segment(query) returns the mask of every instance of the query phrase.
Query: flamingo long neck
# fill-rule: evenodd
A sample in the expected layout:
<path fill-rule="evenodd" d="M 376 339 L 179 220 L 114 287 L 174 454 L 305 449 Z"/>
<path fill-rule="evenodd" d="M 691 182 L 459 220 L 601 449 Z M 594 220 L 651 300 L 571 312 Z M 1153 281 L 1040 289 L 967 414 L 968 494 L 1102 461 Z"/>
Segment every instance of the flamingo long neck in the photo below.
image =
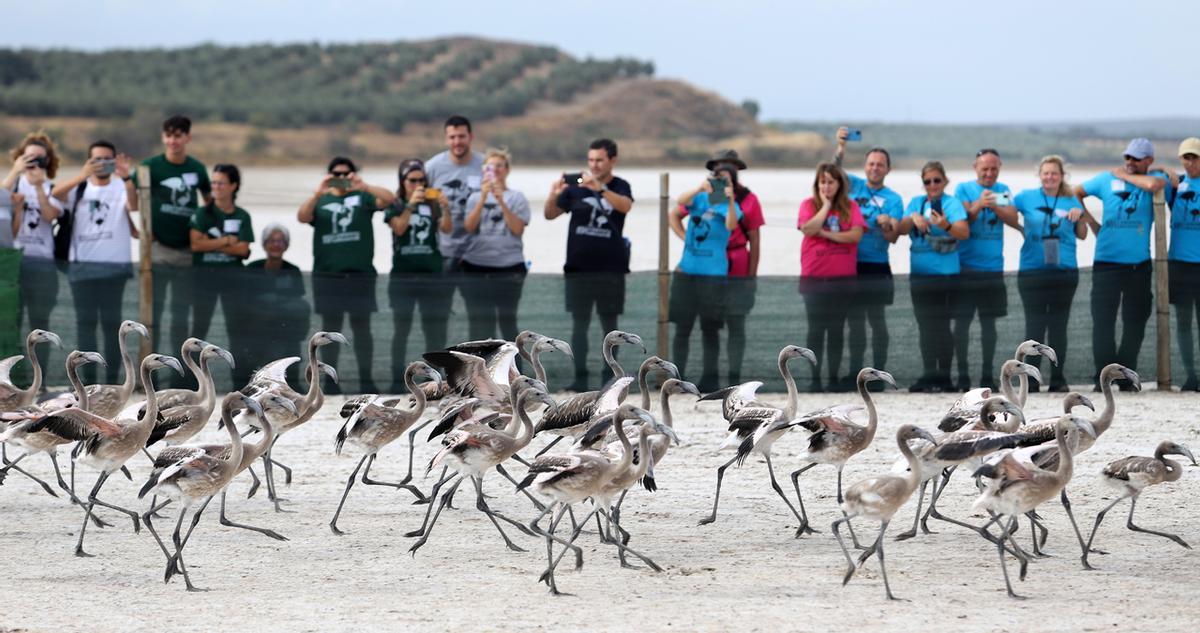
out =
<path fill-rule="evenodd" d="M 1026 402 L 1029 384 L 1027 375 L 1021 373 L 1018 377 L 1018 389 L 1015 400 L 1010 397 L 1010 401 L 1014 402 L 1020 407 L 1024 407 Z M 1023 351 L 1018 350 L 1014 357 L 1017 361 L 1024 362 L 1027 355 Z M 1005 380 L 1005 384 L 1011 387 L 1010 380 Z M 1006 397 L 1009 395 L 1005 393 Z"/>
<path fill-rule="evenodd" d="M 121 336 L 118 342 L 124 374 L 120 389 L 126 400 L 131 396 L 136 385 L 136 380 L 137 374 L 133 357 L 128 345 L 127 334 Z M 184 357 L 185 361 L 190 361 L 186 354 Z"/>
<path fill-rule="evenodd" d="M 877 429 L 878 418 L 876 408 L 867 386 L 867 382 L 864 376 L 860 376 L 857 381 L 857 388 L 867 408 L 869 417 L 867 426 L 866 443 L 868 446 L 873 439 Z"/>
<path fill-rule="evenodd" d="M 778 364 L 780 373 L 785 383 L 787 390 L 787 403 L 784 412 L 786 420 L 791 420 L 795 418 L 798 406 L 798 394 L 795 380 L 791 373 L 787 363 L 787 359 L 780 357 Z"/>
<path fill-rule="evenodd" d="M 612 472 L 617 473 L 622 473 L 629 469 L 632 463 L 632 446 L 630 441 L 625 432 L 624 421 L 625 418 L 621 411 L 617 411 L 614 415 L 614 426 L 618 440 L 622 444 L 623 453 L 619 461 L 615 463 Z"/>
<path fill-rule="evenodd" d="M 310 411 L 320 408 L 323 404 L 323 399 L 324 395 L 320 388 L 321 378 L 321 373 L 318 365 L 317 352 L 317 345 L 310 341 L 309 348 L 309 365 L 307 370 L 309 379 L 309 388 L 301 403 L 299 409 L 299 417 L 303 417 Z"/>
<path fill-rule="evenodd" d="M 897 442 L 900 452 L 908 464 L 908 470 L 905 479 L 910 491 L 914 490 L 921 481 L 922 477 L 921 469 L 922 467 L 921 461 L 913 452 L 908 442 L 902 439 L 898 438 Z"/>
<path fill-rule="evenodd" d="M 413 406 L 410 412 L 419 417 L 424 411 L 427 404 L 427 398 L 425 392 L 415 382 L 414 376 L 407 371 L 404 376 L 405 386 L 413 397 Z"/>
<path fill-rule="evenodd" d="M 146 406 L 145 415 L 136 423 L 152 429 L 157 421 L 158 410 L 157 399 L 152 378 L 152 370 L 143 361 L 140 371 L 141 382 L 146 394 Z"/>
<path fill-rule="evenodd" d="M 238 432 L 232 418 L 233 400 L 224 404 L 222 408 L 222 417 L 225 427 L 229 434 L 231 443 L 230 456 L 220 467 L 223 474 L 229 479 L 238 471 L 244 456 L 244 447 L 241 436 Z"/>
<path fill-rule="evenodd" d="M 256 459 L 268 450 L 275 438 L 275 433 L 274 428 L 267 418 L 267 415 L 257 421 L 261 430 L 261 439 L 256 443 L 250 445 L 250 450 L 244 450 L 242 460 L 242 465 L 239 470 L 243 470 L 251 464 Z"/>
<path fill-rule="evenodd" d="M 642 363 L 638 372 L 638 383 L 641 394 L 641 407 L 648 411 L 651 409 L 651 401 L 648 384 L 648 378 L 649 368 L 646 363 Z"/>
<path fill-rule="evenodd" d="M 1180 479 L 1182 471 L 1182 464 L 1173 460 L 1163 457 L 1159 457 L 1166 468 L 1166 472 L 1164 474 L 1164 482 L 1173 482 Z"/>
<path fill-rule="evenodd" d="M 1023 408 L 1025 403 L 1025 393 L 1027 389 L 1027 384 L 1024 373 L 1018 376 L 1019 381 L 1022 385 L 1022 393 L 1020 394 L 1014 391 L 1012 383 L 1014 369 L 1007 364 L 1002 368 L 1000 380 L 1000 386 L 1002 395 L 1011 402 L 1015 403 L 1019 407 Z"/>
<path fill-rule="evenodd" d="M 28 398 L 33 398 L 40 391 L 43 379 L 42 369 L 36 353 L 36 346 L 31 338 L 27 338 L 26 345 L 27 357 L 29 358 L 33 368 L 33 379 L 31 384 L 24 392 Z"/>
<path fill-rule="evenodd" d="M 202 352 L 200 356 L 198 367 L 193 370 L 198 379 L 200 400 L 209 408 L 215 404 L 215 387 L 214 380 L 209 367 L 209 358 Z"/>
<path fill-rule="evenodd" d="M 68 362 L 66 366 L 66 372 L 76 398 L 78 408 L 84 411 L 89 411 L 89 400 L 88 395 L 78 375 L 78 366 L 74 363 Z"/>
<path fill-rule="evenodd" d="M 527 353 L 529 362 L 533 368 L 536 379 L 546 385 L 546 372 L 540 360 L 541 351 L 535 348 L 533 351 Z"/>
<path fill-rule="evenodd" d="M 1059 453 L 1059 463 L 1056 472 L 1056 478 L 1064 488 L 1073 476 L 1073 454 L 1067 438 L 1067 429 L 1061 421 L 1056 428 L 1056 442 Z"/>
<path fill-rule="evenodd" d="M 645 426 L 639 428 L 639 441 L 638 446 L 639 462 L 634 472 L 634 474 L 638 480 L 645 476 L 649 469 L 650 462 L 653 457 L 650 447 L 649 436 L 650 435 Z"/>
<path fill-rule="evenodd" d="M 532 439 L 534 434 L 533 424 L 526 411 L 525 406 L 527 399 L 527 393 L 523 393 L 518 398 L 518 404 L 514 411 L 514 416 L 519 419 L 519 426 L 516 433 L 514 433 L 515 447 L 514 453 L 528 445 Z"/>
<path fill-rule="evenodd" d="M 1114 418 L 1115 412 L 1115 398 L 1113 392 L 1113 380 L 1103 377 L 1101 379 L 1101 387 L 1105 400 L 1105 407 L 1098 417 L 1093 420 L 1092 423 L 1098 437 L 1106 431 L 1110 426 Z"/>
<path fill-rule="evenodd" d="M 615 345 L 606 340 L 603 347 L 603 358 L 612 371 L 615 378 L 620 378 L 626 375 L 623 369 L 615 358 L 614 351 Z"/>
<path fill-rule="evenodd" d="M 663 424 L 668 427 L 673 428 L 673 417 L 669 405 L 670 394 L 664 389 L 660 389 L 660 398 L 661 416 Z"/>

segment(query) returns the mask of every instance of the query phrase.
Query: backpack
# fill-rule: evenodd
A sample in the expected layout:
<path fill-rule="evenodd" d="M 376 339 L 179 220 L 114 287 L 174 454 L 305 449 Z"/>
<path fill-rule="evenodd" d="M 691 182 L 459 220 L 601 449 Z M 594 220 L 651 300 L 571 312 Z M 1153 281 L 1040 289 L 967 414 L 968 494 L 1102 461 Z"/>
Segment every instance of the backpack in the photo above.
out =
<path fill-rule="evenodd" d="M 70 209 L 64 208 L 62 214 L 54 223 L 52 228 L 54 239 L 54 259 L 62 261 L 68 261 L 73 230 L 73 220 L 74 216 L 87 184 L 86 179 L 75 188 L 75 202 Z"/>

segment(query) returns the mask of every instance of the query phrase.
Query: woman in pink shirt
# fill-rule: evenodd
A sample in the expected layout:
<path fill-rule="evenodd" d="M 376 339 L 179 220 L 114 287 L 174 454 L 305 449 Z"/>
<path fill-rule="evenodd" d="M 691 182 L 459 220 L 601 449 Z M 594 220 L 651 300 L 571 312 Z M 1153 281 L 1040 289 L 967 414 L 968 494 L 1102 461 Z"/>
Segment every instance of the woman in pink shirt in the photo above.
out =
<path fill-rule="evenodd" d="M 838 383 L 847 315 L 857 267 L 857 246 L 867 225 L 856 202 L 849 198 L 849 181 L 842 169 L 832 163 L 823 163 L 817 166 L 812 196 L 800 205 L 797 226 L 802 233 L 800 291 L 804 295 L 808 327 L 807 346 L 815 352 L 827 368 L 829 390 L 839 390 L 849 387 Z M 818 371 L 811 386 L 814 391 L 822 390 Z"/>

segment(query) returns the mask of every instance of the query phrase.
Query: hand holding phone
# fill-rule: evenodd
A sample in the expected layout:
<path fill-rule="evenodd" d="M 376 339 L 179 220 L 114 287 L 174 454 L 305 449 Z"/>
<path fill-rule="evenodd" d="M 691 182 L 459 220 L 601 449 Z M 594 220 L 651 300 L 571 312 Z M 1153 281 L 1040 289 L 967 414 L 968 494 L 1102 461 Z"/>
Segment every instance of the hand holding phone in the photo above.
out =
<path fill-rule="evenodd" d="M 562 178 L 568 187 L 576 187 L 581 185 L 583 176 L 581 172 L 568 172 L 563 174 Z"/>
<path fill-rule="evenodd" d="M 847 132 L 845 140 L 849 142 L 858 142 L 862 141 L 862 131 L 859 129 L 847 128 Z"/>
<path fill-rule="evenodd" d="M 726 193 L 727 182 L 725 178 L 714 178 L 708 178 L 708 184 L 710 189 L 709 198 L 709 203 L 712 205 L 720 204 L 728 201 L 727 191 Z"/>

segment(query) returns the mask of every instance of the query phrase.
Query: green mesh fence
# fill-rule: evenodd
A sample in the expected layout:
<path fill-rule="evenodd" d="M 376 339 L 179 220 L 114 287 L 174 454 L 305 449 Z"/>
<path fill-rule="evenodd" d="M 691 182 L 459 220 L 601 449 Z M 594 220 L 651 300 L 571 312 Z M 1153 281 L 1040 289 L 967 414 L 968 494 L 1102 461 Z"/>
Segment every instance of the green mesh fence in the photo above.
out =
<path fill-rule="evenodd" d="M 658 274 L 636 273 L 621 277 L 564 278 L 560 275 L 492 276 L 327 277 L 246 269 L 163 269 L 156 271 L 156 295 L 163 305 L 156 330 L 155 350 L 177 355 L 182 338 L 194 334 L 233 351 L 238 368 L 216 367 L 214 373 L 222 390 L 241 385 L 255 367 L 279 357 L 301 354 L 304 340 L 315 329 L 337 329 L 352 341 L 345 349 L 323 348 L 321 357 L 337 367 L 344 392 L 396 390 L 404 364 L 433 347 L 485 336 L 512 337 L 518 330 L 529 329 L 573 343 L 578 364 L 557 353 L 543 356 L 552 388 L 600 384 L 605 378 L 600 346 L 604 321 L 642 335 L 651 354 L 657 349 Z M 902 277 L 821 284 L 774 276 L 747 280 L 672 276 L 667 356 L 683 369 L 685 377 L 708 388 L 746 380 L 763 380 L 766 391 L 783 389 L 775 361 L 779 349 L 788 343 L 812 347 L 822 360 L 818 369 L 796 360 L 792 367 L 802 389 L 848 388 L 845 379 L 866 364 L 889 370 L 903 389 L 932 377 L 958 383 L 962 358 L 972 386 L 996 377 L 999 366 L 1028 335 L 1026 307 L 1065 320 L 1065 343 L 1044 332 L 1033 337 L 1060 348 L 1063 381 L 1090 388 L 1094 376 L 1093 335 L 1096 328 L 1114 330 L 1118 345 L 1125 328 L 1119 315 L 1092 319 L 1093 270 L 1081 270 L 1077 277 L 1041 279 L 1032 295 L 1029 281 L 1014 274 L 981 280 L 964 277 L 926 279 Z M 66 350 L 94 348 L 109 358 L 110 370 L 89 373 L 88 380 L 117 381 L 120 362 L 115 352 L 116 323 L 138 315 L 137 278 L 129 269 L 62 268 L 22 272 L 22 284 L 13 285 L 13 257 L 0 252 L 0 320 L 10 319 L 21 309 L 20 328 L 3 327 L 0 344 L 11 346 L 32 327 L 47 326 L 63 338 L 65 350 L 38 349 L 47 366 L 47 385 L 67 384 L 62 365 Z M 1149 316 L 1140 346 L 1127 341 L 1124 352 L 1137 349 L 1136 360 L 1121 357 L 1116 344 L 1103 360 L 1135 365 L 1147 385 L 1155 380 L 1155 322 Z M 985 369 L 983 325 L 994 322 L 996 337 Z M 955 320 L 963 317 L 973 307 L 966 338 L 955 338 Z M 1178 345 L 1173 345 L 1176 383 L 1184 380 Z M 928 376 L 927 358 L 940 355 L 939 376 Z M 641 358 L 623 350 L 627 371 Z M 1048 362 L 1040 363 L 1047 383 L 1052 375 Z M 49 313 L 47 324 L 31 319 Z M 28 380 L 25 371 L 17 371 L 16 380 Z"/>

